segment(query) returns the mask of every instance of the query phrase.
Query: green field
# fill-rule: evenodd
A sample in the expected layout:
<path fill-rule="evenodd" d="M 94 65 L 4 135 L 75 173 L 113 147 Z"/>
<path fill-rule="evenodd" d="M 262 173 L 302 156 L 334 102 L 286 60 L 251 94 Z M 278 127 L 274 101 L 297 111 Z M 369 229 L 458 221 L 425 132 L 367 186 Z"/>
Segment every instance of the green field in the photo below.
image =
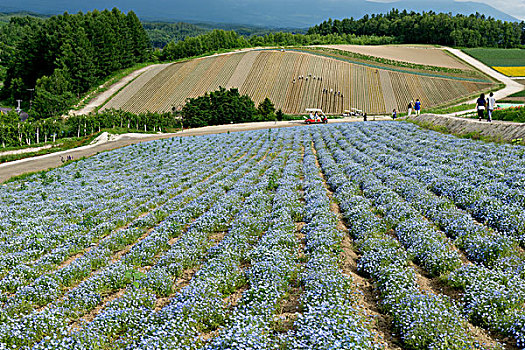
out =
<path fill-rule="evenodd" d="M 525 90 L 523 90 L 521 91 L 516 93 L 509 96 L 510 97 L 525 97 Z"/>
<path fill-rule="evenodd" d="M 470 48 L 468 49 L 463 49 L 463 51 L 473 57 L 489 66 L 494 67 L 518 67 L 525 66 L 525 49 L 509 49 L 487 48 Z"/>

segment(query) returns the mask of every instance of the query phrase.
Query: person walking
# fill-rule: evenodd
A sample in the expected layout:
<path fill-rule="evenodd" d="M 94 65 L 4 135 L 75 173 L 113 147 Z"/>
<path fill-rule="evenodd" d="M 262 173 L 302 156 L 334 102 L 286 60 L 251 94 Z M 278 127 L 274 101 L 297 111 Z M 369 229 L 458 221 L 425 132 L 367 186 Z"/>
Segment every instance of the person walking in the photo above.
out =
<path fill-rule="evenodd" d="M 486 108 L 486 103 L 485 94 L 483 93 L 481 93 L 479 98 L 477 100 L 476 104 L 476 108 L 478 115 L 478 121 L 480 121 L 482 120 L 484 116 L 484 112 Z"/>
<path fill-rule="evenodd" d="M 397 112 L 395 108 L 392 113 L 392 118 L 394 121 L 397 117 Z"/>
<path fill-rule="evenodd" d="M 410 116 L 412 112 L 413 106 L 413 100 L 411 100 L 408 105 L 407 111 L 407 115 Z"/>
<path fill-rule="evenodd" d="M 496 100 L 495 100 L 493 92 L 490 92 L 489 96 L 487 99 L 487 108 L 488 118 L 488 122 L 492 122 L 492 114 L 495 108 L 496 104 Z"/>
<path fill-rule="evenodd" d="M 421 103 L 419 99 L 416 99 L 416 101 L 414 107 L 416 115 L 418 115 L 419 117 L 421 108 Z"/>

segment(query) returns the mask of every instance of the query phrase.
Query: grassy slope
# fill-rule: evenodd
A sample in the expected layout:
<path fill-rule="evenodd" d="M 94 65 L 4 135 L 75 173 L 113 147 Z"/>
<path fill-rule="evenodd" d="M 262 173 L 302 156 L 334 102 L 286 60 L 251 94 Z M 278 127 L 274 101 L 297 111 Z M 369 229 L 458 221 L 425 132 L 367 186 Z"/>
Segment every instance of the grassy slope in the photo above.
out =
<path fill-rule="evenodd" d="M 487 65 L 493 67 L 520 67 L 525 66 L 525 49 L 508 49 L 486 48 L 471 48 L 469 49 L 461 49 L 466 53 Z"/>
<path fill-rule="evenodd" d="M 525 97 L 525 90 L 518 92 L 509 96 L 510 97 Z"/>

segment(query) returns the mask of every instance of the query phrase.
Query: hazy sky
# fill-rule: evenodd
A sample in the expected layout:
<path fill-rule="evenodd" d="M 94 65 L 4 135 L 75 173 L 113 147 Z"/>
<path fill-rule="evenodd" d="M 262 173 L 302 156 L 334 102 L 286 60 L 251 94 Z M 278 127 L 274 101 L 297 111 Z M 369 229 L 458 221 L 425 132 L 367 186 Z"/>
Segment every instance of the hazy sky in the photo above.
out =
<path fill-rule="evenodd" d="M 478 2 L 482 2 L 487 4 L 506 13 L 515 17 L 521 20 L 525 20 L 525 0 L 479 0 Z"/>

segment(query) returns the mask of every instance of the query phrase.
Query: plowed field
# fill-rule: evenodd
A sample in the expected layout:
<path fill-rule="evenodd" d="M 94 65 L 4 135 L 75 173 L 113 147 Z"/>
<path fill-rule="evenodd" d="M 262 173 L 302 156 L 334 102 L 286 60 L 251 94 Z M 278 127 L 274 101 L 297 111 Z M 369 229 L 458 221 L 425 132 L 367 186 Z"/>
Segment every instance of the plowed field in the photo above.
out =
<path fill-rule="evenodd" d="M 396 61 L 400 61 L 417 64 L 457 69 L 471 69 L 469 66 L 438 48 L 423 46 L 413 46 L 375 45 L 323 45 L 322 47 L 330 48 L 347 51 L 364 55 L 378 57 Z"/>
<path fill-rule="evenodd" d="M 115 108 L 138 113 L 149 111 L 166 111 L 185 102 L 187 98 L 196 97 L 222 86 L 227 88 L 236 87 L 243 94 L 249 95 L 257 104 L 268 97 L 286 113 L 297 114 L 304 112 L 305 108 L 322 108 L 325 113 L 339 114 L 352 108 L 358 108 L 370 114 L 388 114 L 395 108 L 403 111 L 411 100 L 420 99 L 424 108 L 447 104 L 452 101 L 468 97 L 478 92 L 488 90 L 494 84 L 489 80 L 450 76 L 444 73 L 414 71 L 393 66 L 388 67 L 357 63 L 324 53 L 292 51 L 261 50 L 209 57 L 173 64 L 154 70 L 130 83 L 106 104 L 103 109 Z"/>

